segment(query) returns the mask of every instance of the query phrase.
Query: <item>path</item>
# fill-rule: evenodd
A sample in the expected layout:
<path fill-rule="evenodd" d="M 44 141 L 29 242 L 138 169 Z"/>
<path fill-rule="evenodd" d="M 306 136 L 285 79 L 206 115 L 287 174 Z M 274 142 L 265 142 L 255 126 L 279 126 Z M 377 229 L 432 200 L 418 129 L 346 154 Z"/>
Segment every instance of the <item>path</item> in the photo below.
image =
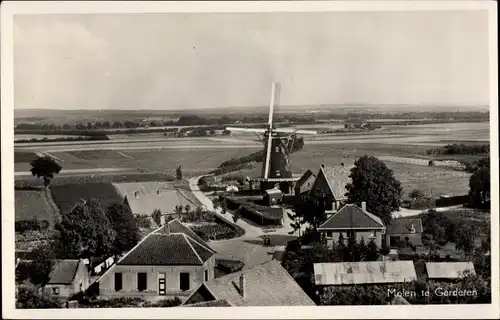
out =
<path fill-rule="evenodd" d="M 417 215 L 427 211 L 428 209 L 411 209 L 401 208 L 399 209 L 401 210 L 392 212 L 392 217 L 394 218 L 405 217 L 409 217 Z M 452 206 L 435 208 L 434 209 L 438 212 L 442 212 L 458 208 L 463 208 L 463 206 L 461 205 L 456 205 Z"/>

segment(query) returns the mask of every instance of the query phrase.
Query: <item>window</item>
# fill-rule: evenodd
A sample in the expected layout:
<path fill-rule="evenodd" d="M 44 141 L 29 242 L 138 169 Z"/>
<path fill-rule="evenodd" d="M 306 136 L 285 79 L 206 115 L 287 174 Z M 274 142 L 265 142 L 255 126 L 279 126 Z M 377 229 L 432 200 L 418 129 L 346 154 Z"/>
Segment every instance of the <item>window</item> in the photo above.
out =
<path fill-rule="evenodd" d="M 145 291 L 147 288 L 147 273 L 138 273 L 137 278 L 137 287 L 139 291 Z"/>
<path fill-rule="evenodd" d="M 208 281 L 209 275 L 208 270 L 205 270 L 204 275 L 205 282 L 206 281 Z"/>
<path fill-rule="evenodd" d="M 327 232 L 326 235 L 327 233 L 327 238 L 332 238 L 332 231 L 327 231 Z"/>
<path fill-rule="evenodd" d="M 353 230 L 347 230 L 347 238 L 354 237 L 355 237 L 355 231 Z"/>
<path fill-rule="evenodd" d="M 52 294 L 55 295 L 59 295 L 60 291 L 59 292 L 59 287 L 53 287 L 52 290 Z"/>
<path fill-rule="evenodd" d="M 376 231 L 374 230 L 372 230 L 370 234 L 370 238 L 376 238 Z"/>
<path fill-rule="evenodd" d="M 115 273 L 114 276 L 115 291 L 119 291 L 122 290 L 122 273 Z"/>
<path fill-rule="evenodd" d="M 185 291 L 190 289 L 190 284 L 189 273 L 180 273 L 180 290 Z"/>

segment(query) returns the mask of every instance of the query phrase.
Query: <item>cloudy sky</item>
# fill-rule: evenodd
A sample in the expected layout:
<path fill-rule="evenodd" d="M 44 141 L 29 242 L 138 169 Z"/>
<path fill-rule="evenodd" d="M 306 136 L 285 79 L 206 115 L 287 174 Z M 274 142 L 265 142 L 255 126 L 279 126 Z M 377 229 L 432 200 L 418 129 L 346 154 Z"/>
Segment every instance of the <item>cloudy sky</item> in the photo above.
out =
<path fill-rule="evenodd" d="M 282 82 L 281 105 L 341 104 L 345 103 L 463 105 L 488 104 L 488 17 L 486 12 L 461 11 L 442 12 L 340 12 L 318 13 L 177 14 L 27 15 L 15 17 L 14 36 L 15 108 L 78 109 L 181 109 L 226 106 L 251 106 L 268 104 L 271 80 Z"/>

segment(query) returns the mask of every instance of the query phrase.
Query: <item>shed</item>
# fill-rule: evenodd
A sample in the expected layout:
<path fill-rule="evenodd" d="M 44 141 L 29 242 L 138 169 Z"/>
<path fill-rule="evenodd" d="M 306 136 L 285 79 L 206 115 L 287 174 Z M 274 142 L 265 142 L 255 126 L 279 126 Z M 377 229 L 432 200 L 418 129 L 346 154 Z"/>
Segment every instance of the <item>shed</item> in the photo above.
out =
<path fill-rule="evenodd" d="M 275 188 L 271 189 L 265 190 L 264 200 L 266 203 L 266 204 L 270 206 L 279 204 L 281 203 L 283 198 L 283 194 L 281 190 L 277 188 Z"/>

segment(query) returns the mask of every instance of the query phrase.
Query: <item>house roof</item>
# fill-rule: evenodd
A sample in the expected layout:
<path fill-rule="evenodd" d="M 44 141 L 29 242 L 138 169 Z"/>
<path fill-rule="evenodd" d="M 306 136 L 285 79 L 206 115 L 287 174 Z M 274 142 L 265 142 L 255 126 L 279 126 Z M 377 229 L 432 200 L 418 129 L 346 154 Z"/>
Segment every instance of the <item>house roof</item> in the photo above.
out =
<path fill-rule="evenodd" d="M 368 262 L 349 262 L 327 263 L 314 263 L 315 285 L 342 285 L 365 284 L 393 283 L 408 282 L 417 279 L 413 261 L 372 261 Z"/>
<path fill-rule="evenodd" d="M 80 261 L 81 260 L 75 259 L 69 259 L 65 260 L 55 260 L 53 266 L 49 275 L 49 279 L 48 284 L 71 284 L 75 278 L 76 274 Z"/>
<path fill-rule="evenodd" d="M 395 296 L 393 300 L 391 301 L 391 305 L 410 305 L 410 304 L 407 300 L 400 296 Z"/>
<path fill-rule="evenodd" d="M 308 169 L 295 184 L 295 188 L 301 188 L 304 183 L 312 176 L 312 177 L 316 177 L 316 175 L 309 169 Z"/>
<path fill-rule="evenodd" d="M 229 307 L 233 306 L 225 299 L 221 299 L 223 300 L 206 301 L 192 304 L 187 305 L 183 305 L 183 307 Z"/>
<path fill-rule="evenodd" d="M 171 221 L 166 225 L 154 231 L 148 235 L 135 247 L 116 263 L 119 265 L 202 265 L 217 252 L 212 249 L 199 237 L 191 230 L 175 219 Z"/>
<path fill-rule="evenodd" d="M 337 200 L 345 198 L 347 191 L 345 187 L 351 180 L 349 176 L 350 175 L 350 171 L 353 166 L 341 166 L 320 166 L 320 169 L 316 178 L 322 173 L 325 177 L 329 187 L 332 193 Z"/>
<path fill-rule="evenodd" d="M 275 189 L 271 189 L 265 190 L 266 194 L 270 195 L 275 194 L 280 194 L 281 196 L 282 192 L 280 189 L 276 188 L 273 188 Z"/>
<path fill-rule="evenodd" d="M 410 233 L 413 224 L 414 230 L 415 228 L 415 233 L 421 233 L 423 232 L 423 228 L 421 219 L 393 219 L 389 225 L 387 225 L 386 232 L 388 234 L 405 234 Z"/>
<path fill-rule="evenodd" d="M 114 183 L 115 187 L 122 196 L 127 199 L 128 204 L 134 214 L 152 214 L 154 210 L 158 209 L 163 213 L 174 213 L 176 206 L 180 205 L 184 207 L 189 204 L 192 208 L 201 206 L 201 204 L 186 185 L 182 184 L 174 184 L 171 182 L 134 182 L 132 183 Z"/>
<path fill-rule="evenodd" d="M 428 278 L 433 279 L 455 279 L 463 277 L 463 271 L 470 270 L 471 274 L 475 274 L 474 266 L 472 262 L 425 262 Z"/>
<path fill-rule="evenodd" d="M 271 260 L 271 261 L 237 272 L 203 283 L 200 287 L 205 286 L 215 299 L 221 300 L 225 299 L 233 306 L 311 306 L 315 304 L 277 260 Z M 242 274 L 245 280 L 244 297 L 240 294 L 239 285 L 239 279 Z M 193 294 L 199 290 L 198 288 Z"/>
<path fill-rule="evenodd" d="M 328 219 L 321 225 L 319 226 L 318 230 L 341 229 L 373 228 L 384 228 L 385 226 L 381 219 L 365 210 L 354 204 L 346 204 L 338 211 Z"/>

